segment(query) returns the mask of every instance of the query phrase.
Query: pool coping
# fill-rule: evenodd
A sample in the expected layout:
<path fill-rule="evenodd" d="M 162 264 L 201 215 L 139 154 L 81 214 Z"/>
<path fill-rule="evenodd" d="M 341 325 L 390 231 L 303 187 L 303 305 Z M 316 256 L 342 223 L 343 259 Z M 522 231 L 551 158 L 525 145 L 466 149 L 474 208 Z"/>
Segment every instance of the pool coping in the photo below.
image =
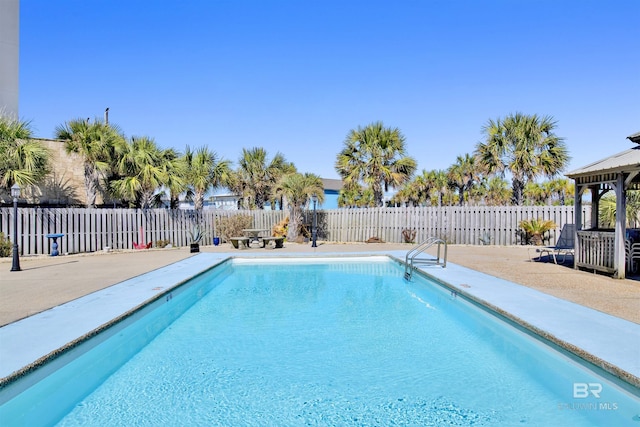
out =
<path fill-rule="evenodd" d="M 446 269 L 436 266 L 420 267 L 420 272 L 439 281 L 442 285 L 452 290 L 456 295 L 463 296 L 475 303 L 490 310 L 507 321 L 525 330 L 553 347 L 565 352 L 582 362 L 586 362 L 631 386 L 633 394 L 640 395 L 640 325 L 539 291 L 513 282 L 453 264 L 448 263 Z"/>
<path fill-rule="evenodd" d="M 403 261 L 407 251 L 380 251 L 376 252 L 336 252 L 313 255 L 287 254 L 231 253 L 203 253 L 135 277 L 24 319 L 0 327 L 0 390 L 55 358 L 65 351 L 153 301 L 187 280 L 227 260 L 237 258 L 316 258 L 378 256 L 388 256 L 398 261 Z M 503 316 L 640 390 L 640 337 L 640 325 L 541 292 L 506 280 L 448 262 L 446 269 L 439 266 L 420 266 L 419 272 L 433 278 L 461 295 L 486 306 Z"/>

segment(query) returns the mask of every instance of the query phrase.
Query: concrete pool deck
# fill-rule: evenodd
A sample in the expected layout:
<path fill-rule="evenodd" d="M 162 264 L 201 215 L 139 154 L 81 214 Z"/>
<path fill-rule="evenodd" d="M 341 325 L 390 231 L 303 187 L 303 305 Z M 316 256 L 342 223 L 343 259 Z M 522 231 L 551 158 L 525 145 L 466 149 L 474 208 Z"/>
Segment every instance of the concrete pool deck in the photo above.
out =
<path fill-rule="evenodd" d="M 398 244 L 322 244 L 315 248 L 305 245 L 288 244 L 282 249 L 271 250 L 265 249 L 234 250 L 230 245 L 203 247 L 201 254 L 190 254 L 187 248 L 21 259 L 21 272 L 9 272 L 11 260 L 0 262 L 0 269 L 7 267 L 0 277 L 3 296 L 0 305 L 0 323 L 6 325 L 0 329 L 0 378 L 4 378 L 107 322 L 229 256 L 277 256 L 347 254 L 389 254 L 401 260 L 411 246 Z M 553 342 L 561 342 L 588 356 L 593 363 L 602 366 L 636 386 L 640 385 L 640 326 L 632 316 L 640 310 L 640 289 L 635 281 L 621 281 L 552 264 L 531 262 L 524 247 L 478 247 L 450 246 L 448 268 L 432 267 L 423 268 L 427 273 L 455 287 L 457 291 L 483 301 L 531 326 Z M 525 283 L 518 284 L 513 281 L 513 271 L 525 277 L 538 277 L 542 291 L 569 288 L 569 295 L 586 294 L 596 301 L 594 309 L 561 299 L 549 292 L 544 293 Z M 610 312 L 600 307 L 603 289 L 612 298 L 603 307 L 611 307 Z M 485 273 L 467 267 L 485 269 L 497 261 L 499 266 Z M 616 310 L 624 314 L 618 318 Z"/>

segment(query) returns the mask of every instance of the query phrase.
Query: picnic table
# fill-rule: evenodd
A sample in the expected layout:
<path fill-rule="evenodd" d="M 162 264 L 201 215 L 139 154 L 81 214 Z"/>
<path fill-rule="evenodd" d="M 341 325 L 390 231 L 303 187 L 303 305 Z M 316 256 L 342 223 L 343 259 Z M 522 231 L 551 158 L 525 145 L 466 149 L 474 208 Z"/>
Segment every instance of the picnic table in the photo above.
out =
<path fill-rule="evenodd" d="M 243 229 L 242 231 L 245 236 L 249 238 L 249 244 L 250 246 L 252 242 L 256 242 L 260 243 L 260 242 L 262 238 L 261 234 L 270 231 L 267 229 L 259 229 L 255 228 L 257 229 Z"/>

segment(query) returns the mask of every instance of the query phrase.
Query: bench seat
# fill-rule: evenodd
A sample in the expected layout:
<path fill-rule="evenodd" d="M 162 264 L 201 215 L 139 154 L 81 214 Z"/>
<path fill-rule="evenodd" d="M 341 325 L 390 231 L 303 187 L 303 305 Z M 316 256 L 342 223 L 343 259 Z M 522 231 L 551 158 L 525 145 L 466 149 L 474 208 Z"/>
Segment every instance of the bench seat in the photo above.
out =
<path fill-rule="evenodd" d="M 249 237 L 232 237 L 229 239 L 234 248 L 239 249 L 245 249 L 249 247 Z"/>
<path fill-rule="evenodd" d="M 284 238 L 285 237 L 264 237 L 260 240 L 262 240 L 262 248 L 266 247 L 267 243 L 272 242 L 274 242 L 275 246 L 275 248 L 283 248 Z"/>

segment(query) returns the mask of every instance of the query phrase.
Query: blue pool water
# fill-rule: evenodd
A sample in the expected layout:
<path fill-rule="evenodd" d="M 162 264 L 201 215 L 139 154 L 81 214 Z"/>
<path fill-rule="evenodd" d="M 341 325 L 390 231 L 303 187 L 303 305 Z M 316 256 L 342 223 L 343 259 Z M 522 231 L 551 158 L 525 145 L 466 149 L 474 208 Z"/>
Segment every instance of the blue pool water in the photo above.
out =
<path fill-rule="evenodd" d="M 416 275 L 411 283 L 404 280 L 400 265 L 383 257 L 369 259 L 314 262 L 232 261 L 163 297 L 153 309 L 40 384 L 0 409 L 0 421 L 27 413 L 25 425 L 42 419 L 37 413 L 59 412 L 54 419 L 60 426 L 153 425 L 399 425 L 560 426 L 635 425 L 638 400 L 615 385 L 486 312 L 440 286 Z M 61 403 L 62 396 L 84 388 L 81 399 Z"/>

